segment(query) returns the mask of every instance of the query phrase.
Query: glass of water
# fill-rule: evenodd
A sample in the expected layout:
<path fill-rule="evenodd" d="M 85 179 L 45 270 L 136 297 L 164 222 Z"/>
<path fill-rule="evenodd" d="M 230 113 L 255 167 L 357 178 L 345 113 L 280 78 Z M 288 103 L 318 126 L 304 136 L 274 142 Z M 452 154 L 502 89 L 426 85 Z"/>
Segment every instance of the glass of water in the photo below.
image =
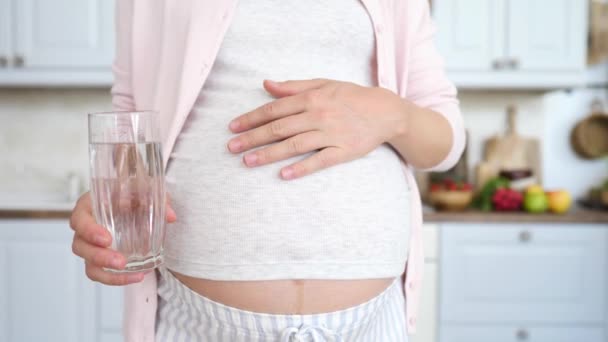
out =
<path fill-rule="evenodd" d="M 105 269 L 114 272 L 137 272 L 153 269 L 163 263 L 163 242 L 165 234 L 165 200 L 164 173 L 158 119 L 158 113 L 151 111 L 139 112 L 114 112 L 89 114 L 89 143 L 91 186 L 91 196 L 95 218 L 97 223 L 107 228 L 112 236 L 112 248 L 126 256 L 127 264 L 124 270 Z"/>

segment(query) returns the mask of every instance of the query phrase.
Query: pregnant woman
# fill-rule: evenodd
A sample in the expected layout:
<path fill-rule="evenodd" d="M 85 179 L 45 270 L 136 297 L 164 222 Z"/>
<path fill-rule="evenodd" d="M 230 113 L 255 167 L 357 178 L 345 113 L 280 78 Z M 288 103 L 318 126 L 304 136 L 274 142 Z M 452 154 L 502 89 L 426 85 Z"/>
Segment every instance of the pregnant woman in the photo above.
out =
<path fill-rule="evenodd" d="M 126 285 L 124 334 L 127 341 L 405 341 L 415 329 L 423 262 L 420 201 L 412 170 L 445 170 L 455 164 L 464 147 L 464 131 L 455 89 L 444 74 L 443 63 L 433 44 L 433 28 L 427 0 L 282 0 L 179 0 L 117 0 L 117 54 L 114 66 L 115 82 L 112 90 L 114 109 L 126 111 L 154 109 L 159 111 L 168 190 L 171 196 L 169 207 L 164 266 L 146 274 L 111 274 L 101 267 L 124 268 L 126 259 L 110 247 L 110 234 L 93 219 L 89 195 L 85 194 L 74 209 L 71 224 L 75 231 L 73 251 L 85 259 L 88 278 L 109 285 Z"/>

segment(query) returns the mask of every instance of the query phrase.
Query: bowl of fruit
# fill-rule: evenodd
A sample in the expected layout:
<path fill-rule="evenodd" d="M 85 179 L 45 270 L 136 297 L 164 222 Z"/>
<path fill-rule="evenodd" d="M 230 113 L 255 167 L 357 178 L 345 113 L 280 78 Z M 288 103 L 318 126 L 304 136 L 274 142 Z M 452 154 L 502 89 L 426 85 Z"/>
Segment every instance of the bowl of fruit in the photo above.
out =
<path fill-rule="evenodd" d="M 473 188 L 471 184 L 466 182 L 455 182 L 450 179 L 444 179 L 443 181 L 430 184 L 429 202 L 436 209 L 442 211 L 462 211 L 468 208 L 473 199 Z"/>

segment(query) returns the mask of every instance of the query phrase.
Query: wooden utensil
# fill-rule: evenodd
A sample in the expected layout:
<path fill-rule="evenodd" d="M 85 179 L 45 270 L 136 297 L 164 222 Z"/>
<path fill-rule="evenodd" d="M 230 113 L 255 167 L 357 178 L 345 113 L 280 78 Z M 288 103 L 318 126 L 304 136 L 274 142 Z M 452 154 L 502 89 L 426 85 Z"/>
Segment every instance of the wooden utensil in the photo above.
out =
<path fill-rule="evenodd" d="M 597 1 L 592 1 L 590 5 L 591 7 L 590 14 L 590 18 L 589 40 L 588 44 L 589 48 L 588 55 L 588 64 L 592 65 L 600 63 L 608 59 L 608 3 Z"/>
<path fill-rule="evenodd" d="M 531 169 L 540 185 L 542 182 L 542 173 L 541 164 L 540 143 L 537 139 L 520 136 L 516 130 L 516 108 L 510 105 L 507 109 L 507 128 L 505 133 L 501 135 L 497 135 L 487 140 L 484 145 L 484 161 L 477 168 L 477 181 L 478 187 L 483 186 L 488 179 L 496 177 L 501 170 L 514 170 Z"/>
<path fill-rule="evenodd" d="M 571 133 L 570 140 L 574 150 L 581 157 L 587 159 L 597 159 L 608 156 L 608 114 L 604 112 L 603 107 L 599 100 L 595 100 L 592 105 L 592 109 L 591 114 L 579 122 L 573 129 Z"/>

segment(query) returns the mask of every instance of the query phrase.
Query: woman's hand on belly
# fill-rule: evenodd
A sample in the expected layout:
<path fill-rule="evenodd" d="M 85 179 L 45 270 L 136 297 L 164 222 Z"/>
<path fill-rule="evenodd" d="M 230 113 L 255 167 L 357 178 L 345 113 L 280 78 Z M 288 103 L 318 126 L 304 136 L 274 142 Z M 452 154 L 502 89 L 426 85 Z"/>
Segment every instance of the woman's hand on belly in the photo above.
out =
<path fill-rule="evenodd" d="M 312 80 L 277 82 L 265 81 L 264 86 L 267 91 L 278 99 L 234 119 L 229 126 L 232 132 L 241 134 L 228 142 L 228 149 L 233 153 L 247 152 L 252 149 L 275 142 L 281 142 L 244 154 L 243 162 L 250 167 L 260 166 L 318 150 L 308 158 L 281 169 L 280 176 L 284 179 L 292 179 L 301 177 L 322 169 L 362 157 L 389 140 L 405 133 L 407 126 L 407 106 L 399 96 L 388 90 L 381 88 L 364 87 L 352 83 L 321 79 Z"/>

